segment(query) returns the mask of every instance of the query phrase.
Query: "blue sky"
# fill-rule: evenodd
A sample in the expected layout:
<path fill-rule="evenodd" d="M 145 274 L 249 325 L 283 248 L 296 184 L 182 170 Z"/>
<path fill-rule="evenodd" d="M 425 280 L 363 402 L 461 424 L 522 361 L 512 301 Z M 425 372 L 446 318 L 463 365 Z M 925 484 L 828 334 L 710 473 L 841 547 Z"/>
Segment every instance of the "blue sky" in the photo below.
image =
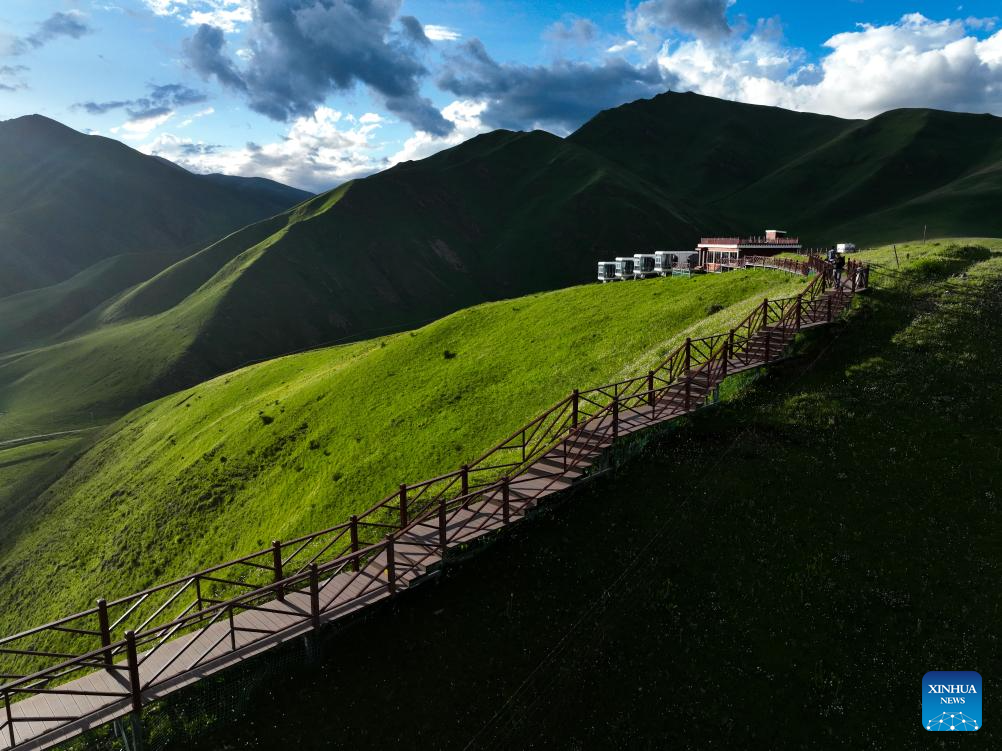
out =
<path fill-rule="evenodd" d="M 509 0 L 5 0 L 0 10 L 0 119 L 39 112 L 80 130 L 116 138 L 145 152 L 163 155 L 193 170 L 265 176 L 317 191 L 409 158 L 419 158 L 492 128 L 542 128 L 565 135 L 602 108 L 670 89 L 848 117 L 869 117 L 899 106 L 925 106 L 1002 115 L 1002 2 L 982 0 L 964 2 L 876 0 L 664 0 L 532 2 Z"/>

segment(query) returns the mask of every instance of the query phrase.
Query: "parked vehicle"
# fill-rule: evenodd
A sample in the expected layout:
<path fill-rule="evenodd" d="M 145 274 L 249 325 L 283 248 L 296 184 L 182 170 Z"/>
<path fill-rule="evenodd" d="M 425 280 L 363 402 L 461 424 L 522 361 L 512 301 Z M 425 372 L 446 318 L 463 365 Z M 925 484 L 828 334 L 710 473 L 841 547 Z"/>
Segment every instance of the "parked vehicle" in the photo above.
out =
<path fill-rule="evenodd" d="M 616 269 L 615 273 L 616 279 L 623 280 L 631 280 L 635 278 L 635 260 L 631 257 L 618 257 L 615 259 Z"/>
<path fill-rule="evenodd" d="M 851 243 L 841 243 L 836 245 L 836 252 L 844 254 L 853 253 L 857 251 L 857 247 Z"/>
<path fill-rule="evenodd" d="M 616 280 L 616 264 L 613 260 L 612 262 L 607 261 L 598 263 L 598 281 L 604 283 Z"/>
<path fill-rule="evenodd" d="M 635 268 L 635 278 L 646 278 L 655 274 L 656 258 L 655 254 L 634 254 Z"/>
<path fill-rule="evenodd" d="M 676 255 L 668 251 L 658 251 L 654 253 L 655 264 L 654 271 L 661 276 L 668 276 L 671 274 L 675 256 Z"/>

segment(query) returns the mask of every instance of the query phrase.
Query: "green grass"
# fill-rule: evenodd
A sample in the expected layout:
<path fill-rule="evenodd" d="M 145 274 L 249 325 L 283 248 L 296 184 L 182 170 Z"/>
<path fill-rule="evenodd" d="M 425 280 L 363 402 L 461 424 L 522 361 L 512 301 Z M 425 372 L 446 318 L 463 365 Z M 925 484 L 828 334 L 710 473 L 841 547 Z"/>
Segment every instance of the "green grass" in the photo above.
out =
<path fill-rule="evenodd" d="M 999 532 L 1002 392 L 994 387 L 1002 378 L 1002 257 L 944 245 L 913 245 L 905 277 L 877 277 L 847 322 L 803 336 L 798 359 L 772 369 L 730 402 L 700 415 L 650 445 L 640 456 L 460 566 L 359 627 L 330 634 L 316 667 L 298 668 L 276 660 L 269 678 L 247 696 L 244 683 L 227 687 L 225 678 L 153 709 L 151 721 L 180 749 L 330 748 L 343 739 L 373 747 L 408 745 L 432 748 L 864 748 L 927 749 L 931 742 L 920 724 L 919 684 L 926 670 L 971 669 L 990 676 L 998 664 L 997 626 L 1002 610 Z M 185 738 L 179 717 L 216 718 L 218 726 Z M 432 681 L 436 700 L 414 705 Z"/>
<path fill-rule="evenodd" d="M 274 360 L 226 375 L 135 410 L 113 426 L 54 485 L 0 531 L 0 630 L 7 632 L 86 605 L 99 592 L 108 598 L 265 546 L 271 540 L 329 526 L 369 506 L 404 482 L 429 478 L 471 460 L 576 387 L 589 387 L 646 371 L 685 336 L 717 332 L 740 319 L 762 298 L 792 295 L 804 282 L 781 272 L 753 271 L 714 276 L 586 286 L 477 306 L 411 332 Z M 54 590 L 50 578 L 67 569 L 74 574 Z M 38 603 L 30 609 L 9 607 L 16 597 Z M 724 309 L 707 318 L 707 309 L 719 305 Z"/>

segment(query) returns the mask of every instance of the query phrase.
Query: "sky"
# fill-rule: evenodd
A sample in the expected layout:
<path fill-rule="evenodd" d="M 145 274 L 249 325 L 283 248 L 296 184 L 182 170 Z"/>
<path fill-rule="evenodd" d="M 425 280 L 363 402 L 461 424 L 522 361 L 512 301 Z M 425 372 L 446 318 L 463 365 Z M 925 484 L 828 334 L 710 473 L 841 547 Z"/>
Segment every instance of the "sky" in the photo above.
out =
<path fill-rule="evenodd" d="M 4 0 L 0 5 L 0 120 L 38 112 L 81 131 L 114 138 L 144 152 L 166 157 L 193 171 L 267 177 L 317 193 L 409 159 L 419 159 L 491 129 L 542 130 L 567 135 L 600 110 L 667 91 L 691 91 L 733 100 L 864 119 L 898 107 L 927 107 L 1002 115 L 1002 0 L 968 0 L 962 3 L 933 0 L 558 0 L 550 3 L 525 0 Z"/>

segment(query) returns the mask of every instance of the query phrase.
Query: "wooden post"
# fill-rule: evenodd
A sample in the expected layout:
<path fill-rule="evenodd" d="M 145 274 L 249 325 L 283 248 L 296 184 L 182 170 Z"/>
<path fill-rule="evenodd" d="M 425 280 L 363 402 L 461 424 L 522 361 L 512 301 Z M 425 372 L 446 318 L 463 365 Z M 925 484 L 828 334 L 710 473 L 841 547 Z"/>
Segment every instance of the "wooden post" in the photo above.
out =
<path fill-rule="evenodd" d="M 439 502 L 438 519 L 439 523 L 439 544 L 441 557 L 444 559 L 447 551 L 447 508 L 445 499 L 441 499 Z"/>
<path fill-rule="evenodd" d="M 510 521 L 510 478 L 504 477 L 502 481 L 502 514 L 503 522 L 506 526 Z"/>
<path fill-rule="evenodd" d="M 227 612 L 229 627 L 229 633 L 231 645 L 231 651 L 236 651 L 237 647 L 235 634 L 236 632 L 234 621 L 234 613 L 232 603 L 227 608 Z"/>
<path fill-rule="evenodd" d="M 768 306 L 769 301 L 768 298 L 764 299 L 762 307 L 763 311 L 763 326 L 768 323 L 769 305 Z"/>
<path fill-rule="evenodd" d="M 312 624 L 314 628 L 318 628 L 320 624 L 319 587 L 319 582 L 318 567 L 315 562 L 310 564 L 309 568 L 310 574 L 310 588 Z"/>
<path fill-rule="evenodd" d="M 407 526 L 408 520 L 407 495 L 407 485 L 403 482 L 400 486 L 399 495 L 399 517 L 401 529 Z"/>
<path fill-rule="evenodd" d="M 685 348 L 685 369 L 686 374 L 691 368 L 691 338 L 687 338 Z"/>
<path fill-rule="evenodd" d="M 5 689 L 3 696 L 6 713 L 6 722 L 8 730 L 9 744 L 9 748 L 14 748 L 16 741 L 14 729 L 14 721 L 12 715 L 10 694 Z"/>
<path fill-rule="evenodd" d="M 99 627 L 101 644 L 104 649 L 104 661 L 107 669 L 111 671 L 113 664 L 113 656 L 110 648 L 111 642 L 111 637 L 106 599 L 100 597 L 97 601 Z"/>
<path fill-rule="evenodd" d="M 579 406 L 580 394 L 579 389 L 574 389 L 572 396 L 572 427 L 577 427 L 579 418 Z"/>
<path fill-rule="evenodd" d="M 617 395 L 613 397 L 612 411 L 613 425 L 613 440 L 618 440 L 619 424 L 619 397 Z"/>
<path fill-rule="evenodd" d="M 461 495 L 466 496 L 469 492 L 469 465 L 464 464 L 461 468 Z"/>
<path fill-rule="evenodd" d="M 352 515 L 350 518 L 350 535 L 351 551 L 354 555 L 352 562 L 352 567 L 353 571 L 358 572 L 360 568 L 359 560 L 357 555 L 359 548 L 358 523 L 358 519 L 357 515 Z"/>
<path fill-rule="evenodd" d="M 280 582 L 283 578 L 283 567 L 281 547 L 281 542 L 277 540 L 272 540 L 273 564 L 273 574 L 275 582 Z M 285 593 L 283 585 L 276 585 L 276 595 L 278 600 L 285 601 Z"/>
<path fill-rule="evenodd" d="M 856 263 L 850 262 L 849 268 L 851 275 L 851 293 L 855 295 L 857 283 L 857 272 Z"/>
<path fill-rule="evenodd" d="M 197 603 L 197 608 L 200 613 L 203 608 L 203 600 L 201 590 L 201 585 L 200 576 L 196 574 L 195 579 L 195 584 Z"/>
<path fill-rule="evenodd" d="M 392 534 L 387 534 L 385 540 L 386 544 L 385 549 L 387 562 L 386 567 L 389 594 L 395 594 L 396 590 L 395 562 L 394 547 L 394 540 Z"/>
<path fill-rule="evenodd" d="M 653 369 L 648 372 L 647 384 L 648 390 L 648 402 L 653 411 L 655 405 L 654 382 L 655 375 Z"/>
<path fill-rule="evenodd" d="M 126 644 L 127 664 L 129 680 L 133 711 L 140 713 L 142 708 L 141 687 L 136 642 L 134 631 L 130 630 L 125 633 Z"/>

